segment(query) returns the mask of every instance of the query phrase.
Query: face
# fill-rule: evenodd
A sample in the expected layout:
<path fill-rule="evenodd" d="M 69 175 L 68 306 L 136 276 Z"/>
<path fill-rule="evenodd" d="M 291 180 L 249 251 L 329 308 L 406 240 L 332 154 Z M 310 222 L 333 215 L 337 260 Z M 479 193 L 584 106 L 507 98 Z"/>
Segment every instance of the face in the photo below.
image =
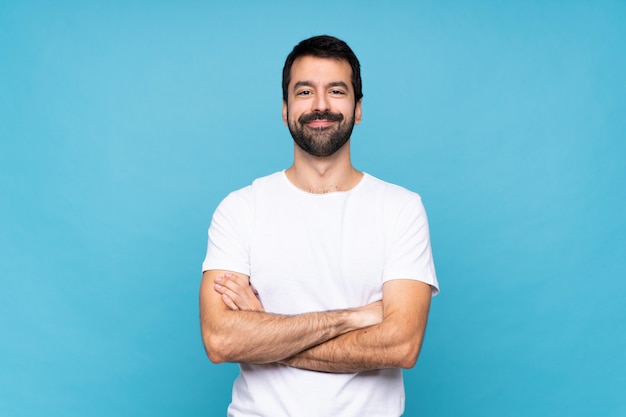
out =
<path fill-rule="evenodd" d="M 344 146 L 349 139 L 354 125 L 360 123 L 361 117 L 361 101 L 355 104 L 354 91 L 351 82 L 352 70 L 347 61 L 305 56 L 295 60 L 291 69 L 291 79 L 288 88 L 288 98 L 287 103 L 283 103 L 283 120 L 288 127 L 295 142 L 302 150 L 314 156 L 323 157 L 332 155 Z"/>

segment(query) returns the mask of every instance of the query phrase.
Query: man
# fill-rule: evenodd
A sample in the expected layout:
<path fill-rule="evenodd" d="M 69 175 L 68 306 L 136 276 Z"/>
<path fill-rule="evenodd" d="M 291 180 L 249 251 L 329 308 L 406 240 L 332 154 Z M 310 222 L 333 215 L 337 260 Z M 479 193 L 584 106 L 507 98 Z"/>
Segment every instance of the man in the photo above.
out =
<path fill-rule="evenodd" d="M 413 367 L 417 359 L 426 325 L 431 296 L 439 291 L 431 254 L 426 216 L 419 195 L 355 170 L 350 160 L 350 138 L 353 126 L 361 121 L 362 99 L 359 61 L 346 43 L 330 36 L 318 36 L 300 42 L 288 56 L 283 71 L 283 119 L 294 140 L 294 163 L 289 169 L 255 180 L 252 185 L 230 194 L 216 209 L 209 231 L 209 241 L 200 293 L 201 328 L 206 351 L 212 362 L 238 362 L 242 371 L 235 382 L 228 416 L 400 416 L 404 409 L 404 392 L 401 369 Z"/>

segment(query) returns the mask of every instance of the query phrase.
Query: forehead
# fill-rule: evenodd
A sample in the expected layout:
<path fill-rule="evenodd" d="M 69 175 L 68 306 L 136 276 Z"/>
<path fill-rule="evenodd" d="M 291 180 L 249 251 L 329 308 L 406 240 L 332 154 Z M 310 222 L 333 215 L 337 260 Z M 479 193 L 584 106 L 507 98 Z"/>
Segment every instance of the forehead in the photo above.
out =
<path fill-rule="evenodd" d="M 351 84 L 352 70 L 349 64 L 346 60 L 331 58 L 322 58 L 310 56 L 304 56 L 295 60 L 291 69 L 291 74 L 290 86 L 293 86 L 295 82 L 308 81 L 306 82 L 325 84 L 339 81 L 343 82 L 351 88 Z"/>

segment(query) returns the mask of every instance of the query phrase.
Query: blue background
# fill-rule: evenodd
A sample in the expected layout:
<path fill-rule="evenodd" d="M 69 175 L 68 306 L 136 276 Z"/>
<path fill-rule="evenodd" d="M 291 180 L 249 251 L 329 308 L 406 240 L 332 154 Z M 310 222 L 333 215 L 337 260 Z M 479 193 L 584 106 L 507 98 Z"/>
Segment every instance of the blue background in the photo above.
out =
<path fill-rule="evenodd" d="M 435 260 L 443 292 L 434 299 L 426 340 L 418 365 L 405 373 L 408 416 L 626 416 L 626 279 L 626 3 L 618 1 L 341 2 L 167 2 L 161 1 L 43 2 L 2 0 L 0 8 L 0 416 L 224 416 L 236 365 L 211 365 L 203 351 L 199 332 L 197 294 L 211 213 L 226 194 L 258 177 L 290 166 L 293 143 L 281 120 L 280 71 L 288 51 L 301 39 L 326 32 L 347 40 L 362 61 L 364 87 L 363 122 L 353 133 L 353 161 L 358 168 L 421 193 L 429 214 Z"/>

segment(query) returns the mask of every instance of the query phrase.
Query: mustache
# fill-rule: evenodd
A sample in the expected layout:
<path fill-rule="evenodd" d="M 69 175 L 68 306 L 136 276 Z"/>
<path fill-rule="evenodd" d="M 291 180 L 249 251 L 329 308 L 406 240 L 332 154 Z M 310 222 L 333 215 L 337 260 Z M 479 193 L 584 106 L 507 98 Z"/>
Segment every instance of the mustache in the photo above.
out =
<path fill-rule="evenodd" d="M 344 116 L 340 113 L 333 113 L 329 111 L 325 111 L 321 112 L 314 112 L 306 114 L 301 115 L 298 119 L 298 123 L 305 124 L 317 120 L 325 120 L 335 122 L 339 122 L 343 120 Z"/>

